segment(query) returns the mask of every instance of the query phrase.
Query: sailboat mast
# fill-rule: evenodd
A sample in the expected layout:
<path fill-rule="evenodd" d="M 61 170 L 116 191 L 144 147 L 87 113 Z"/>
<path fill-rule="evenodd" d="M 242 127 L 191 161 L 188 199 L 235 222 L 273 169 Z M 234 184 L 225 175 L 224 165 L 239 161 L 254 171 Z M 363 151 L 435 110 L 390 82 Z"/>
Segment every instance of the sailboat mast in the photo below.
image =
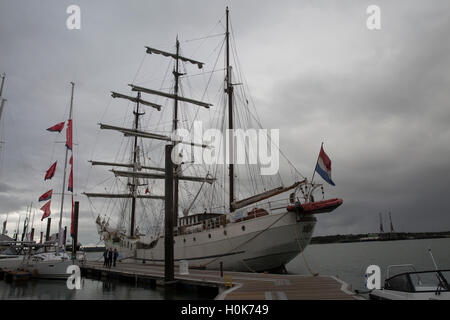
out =
<path fill-rule="evenodd" d="M 2 81 L 1 79 L 0 92 L 0 97 L 2 97 L 2 94 L 5 80 L 6 76 L 4 72 L 1 76 Z"/>
<path fill-rule="evenodd" d="M 61 231 L 62 227 L 62 219 L 64 202 L 65 190 L 65 183 L 66 179 L 68 154 L 69 149 L 66 145 L 65 159 L 65 163 L 63 177 L 62 191 L 61 202 L 60 215 L 59 219 L 58 238 L 59 243 L 62 237 L 63 236 Z M 71 90 L 71 100 L 70 105 L 69 116 L 68 120 L 72 120 L 73 106 L 74 86 L 75 86 L 74 82 L 71 82 L 72 87 Z"/>
<path fill-rule="evenodd" d="M 231 81 L 230 51 L 229 34 L 229 10 L 227 6 L 226 11 L 226 64 L 227 68 L 226 83 L 227 83 L 225 91 L 228 95 L 228 120 L 229 138 L 228 136 L 229 144 L 229 204 L 230 212 L 234 211 L 232 204 L 234 201 L 234 166 L 233 162 L 234 158 L 233 156 L 234 152 L 233 145 L 233 136 L 232 132 L 233 128 L 233 87 Z"/>
<path fill-rule="evenodd" d="M 137 187 L 137 177 L 133 176 L 131 188 L 132 200 L 132 207 L 130 223 L 130 236 L 133 237 L 135 232 L 135 213 L 136 209 Z M 134 174 L 137 170 L 138 144 L 138 138 L 136 135 L 134 139 L 133 160 L 133 170 Z M 135 130 L 138 130 L 139 122 L 139 115 L 140 117 L 139 108 L 140 104 L 139 103 L 141 94 L 139 91 L 137 94 L 136 110 L 135 115 L 135 122 L 134 126 Z"/>
<path fill-rule="evenodd" d="M 6 75 L 3 73 L 1 77 L 0 93 L 0 121 L 1 119 L 4 106 L 4 104 L 6 101 L 6 99 L 1 98 L 3 97 L 2 92 L 3 94 L 3 89 Z M 0 143 L 0 149 L 1 147 L 1 141 Z"/>
<path fill-rule="evenodd" d="M 179 71 L 179 56 L 180 44 L 177 36 L 176 43 L 176 48 L 175 69 L 173 73 L 175 80 L 174 93 L 175 97 L 174 101 L 173 124 L 173 133 L 178 129 L 178 100 L 179 82 L 179 78 L 181 74 Z M 173 201 L 173 216 L 174 214 L 173 223 L 175 228 L 178 224 L 178 210 L 179 194 L 178 196 L 179 190 L 179 181 L 177 177 L 178 166 L 174 165 L 174 169 L 175 173 L 173 177 L 174 177 L 174 181 L 173 185 L 174 191 L 173 196 L 174 194 Z M 173 144 L 175 148 L 176 143 L 175 141 Z"/>

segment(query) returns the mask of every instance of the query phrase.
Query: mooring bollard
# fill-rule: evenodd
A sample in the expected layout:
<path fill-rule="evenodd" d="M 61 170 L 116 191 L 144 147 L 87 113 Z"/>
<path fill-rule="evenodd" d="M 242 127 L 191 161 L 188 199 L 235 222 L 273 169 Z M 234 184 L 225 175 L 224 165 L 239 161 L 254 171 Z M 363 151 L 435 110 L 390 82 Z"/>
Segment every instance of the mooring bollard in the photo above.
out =
<path fill-rule="evenodd" d="M 232 288 L 232 277 L 231 275 L 227 276 L 226 275 L 224 276 L 225 288 Z"/>

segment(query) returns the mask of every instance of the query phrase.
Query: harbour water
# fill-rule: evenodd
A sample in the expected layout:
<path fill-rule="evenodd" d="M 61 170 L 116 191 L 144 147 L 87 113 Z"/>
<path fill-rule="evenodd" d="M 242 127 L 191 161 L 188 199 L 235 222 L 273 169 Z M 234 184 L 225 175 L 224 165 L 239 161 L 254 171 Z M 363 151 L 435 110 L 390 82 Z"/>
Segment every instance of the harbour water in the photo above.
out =
<path fill-rule="evenodd" d="M 311 275 L 304 260 L 306 259 L 311 271 L 319 274 L 336 276 L 351 285 L 353 289 L 365 290 L 364 274 L 367 266 L 375 264 L 381 267 L 383 280 L 387 265 L 398 264 L 414 264 L 418 270 L 435 269 L 428 251 L 430 247 L 436 262 L 441 269 L 450 269 L 450 238 L 444 239 L 411 240 L 333 244 L 309 245 L 303 255 L 299 255 L 287 265 L 288 273 Z M 24 282 L 10 283 L 0 280 L 0 300 L 15 299 L 87 300 L 151 300 L 174 299 L 212 299 L 211 293 L 194 290 L 180 290 L 176 292 L 169 292 L 160 287 L 155 288 L 112 280 L 101 280 L 82 278 L 82 290 L 68 290 L 65 281 L 36 280 Z M 89 253 L 89 259 L 95 260 L 101 257 L 101 253 Z"/>
<path fill-rule="evenodd" d="M 369 265 L 377 265 L 381 268 L 382 283 L 384 282 L 387 266 L 391 265 L 408 264 L 413 264 L 418 271 L 423 270 L 434 270 L 434 265 L 427 248 L 431 248 L 435 261 L 440 269 L 450 269 L 450 238 L 444 239 L 425 239 L 415 240 L 381 241 L 350 243 L 323 244 L 309 245 L 305 250 L 304 255 L 309 266 L 312 272 L 327 275 L 336 276 L 352 286 L 352 289 L 365 290 L 365 280 L 364 276 L 366 269 Z M 311 275 L 309 271 L 302 255 L 300 254 L 287 265 L 288 273 Z"/>

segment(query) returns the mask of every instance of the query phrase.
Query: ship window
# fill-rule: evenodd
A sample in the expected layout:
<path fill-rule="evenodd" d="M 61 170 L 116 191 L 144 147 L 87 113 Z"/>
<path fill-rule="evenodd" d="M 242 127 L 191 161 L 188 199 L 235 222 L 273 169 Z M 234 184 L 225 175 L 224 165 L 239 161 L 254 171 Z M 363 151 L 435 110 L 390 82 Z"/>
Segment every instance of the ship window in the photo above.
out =
<path fill-rule="evenodd" d="M 208 237 L 211 238 L 211 234 L 208 234 Z"/>
<path fill-rule="evenodd" d="M 196 241 L 196 238 L 194 236 L 193 241 Z"/>
<path fill-rule="evenodd" d="M 242 227 L 242 231 L 246 231 L 244 230 L 246 229 L 244 225 Z"/>

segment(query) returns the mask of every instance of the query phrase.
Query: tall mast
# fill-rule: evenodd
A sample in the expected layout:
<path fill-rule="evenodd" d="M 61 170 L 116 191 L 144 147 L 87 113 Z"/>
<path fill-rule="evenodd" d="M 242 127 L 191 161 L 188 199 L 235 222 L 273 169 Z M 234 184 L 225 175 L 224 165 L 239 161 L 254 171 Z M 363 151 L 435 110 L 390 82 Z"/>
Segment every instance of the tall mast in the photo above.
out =
<path fill-rule="evenodd" d="M 177 36 L 176 43 L 176 48 L 175 69 L 173 73 L 175 80 L 174 93 L 175 97 L 174 101 L 173 124 L 173 132 L 177 131 L 178 125 L 178 101 L 179 81 L 179 77 L 182 75 L 179 72 L 179 55 L 180 45 Z M 173 213 L 174 217 L 173 222 L 174 226 L 176 227 L 178 223 L 178 207 L 179 197 L 178 193 L 179 189 L 179 179 L 177 178 L 177 174 L 179 167 L 174 164 L 174 176 L 173 186 L 174 190 L 173 195 Z M 176 143 L 174 141 L 173 146 L 175 147 Z"/>
<path fill-rule="evenodd" d="M 65 159 L 65 163 L 63 177 L 62 193 L 61 200 L 61 204 L 59 221 L 58 236 L 58 243 L 59 243 L 63 236 L 61 231 L 62 227 L 62 220 L 63 210 L 65 191 L 65 185 L 66 177 L 68 154 L 69 149 L 66 145 Z M 71 97 L 69 115 L 68 121 L 72 119 L 73 107 L 74 85 L 75 86 L 74 82 L 71 82 L 71 87 L 72 85 L 71 92 Z"/>
<path fill-rule="evenodd" d="M 229 161 L 230 159 L 229 168 L 229 204 L 230 212 L 234 211 L 232 204 L 234 201 L 234 159 L 233 136 L 232 132 L 233 126 L 233 87 L 231 81 L 231 74 L 230 57 L 229 28 L 229 10 L 227 6 L 226 11 L 226 62 L 227 70 L 226 81 L 227 85 L 225 91 L 228 95 L 228 126 L 230 134 L 228 138 L 229 142 Z"/>
<path fill-rule="evenodd" d="M 133 181 L 131 185 L 132 203 L 131 219 L 130 226 L 130 236 L 133 237 L 135 232 L 135 212 L 136 208 L 137 188 L 137 179 L 134 175 L 131 181 Z M 136 135 L 134 139 L 133 160 L 133 172 L 136 173 L 138 164 L 138 138 Z M 141 96 L 141 92 L 137 92 L 136 110 L 134 113 L 135 117 L 135 121 L 134 126 L 135 130 L 138 130 L 139 122 L 139 116 L 144 114 L 139 112 L 140 100 Z"/>

